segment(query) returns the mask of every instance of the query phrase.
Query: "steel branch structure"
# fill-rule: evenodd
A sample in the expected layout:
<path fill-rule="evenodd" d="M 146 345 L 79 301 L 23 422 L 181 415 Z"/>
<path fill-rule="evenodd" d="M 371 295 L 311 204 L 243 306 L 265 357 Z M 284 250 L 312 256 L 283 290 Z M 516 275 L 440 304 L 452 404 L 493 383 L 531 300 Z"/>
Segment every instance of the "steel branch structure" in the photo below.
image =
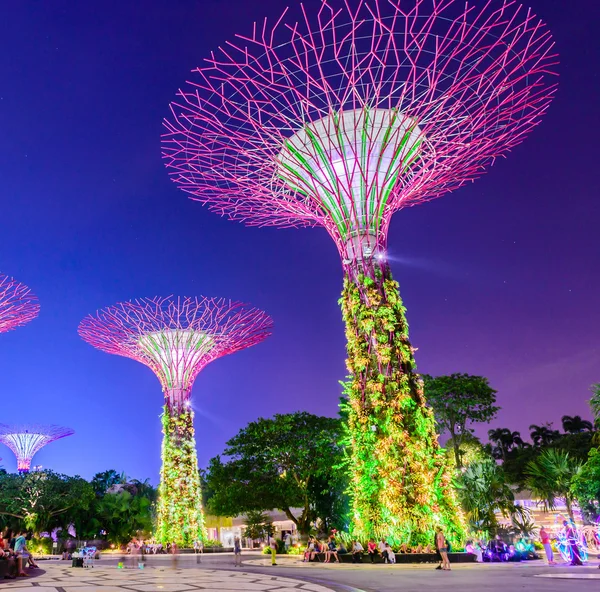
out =
<path fill-rule="evenodd" d="M 39 313 L 39 306 L 37 298 L 26 286 L 5 275 L 0 274 L 0 333 L 6 332 L 32 321 Z"/>
<path fill-rule="evenodd" d="M 314 16 L 303 9 L 302 22 L 294 22 L 285 14 L 273 24 L 254 25 L 251 33 L 223 46 L 200 66 L 173 103 L 161 145 L 170 176 L 185 192 L 217 213 L 254 225 L 324 226 L 337 245 L 346 272 L 342 308 L 347 327 L 349 380 L 346 384 L 353 526 L 355 535 L 429 544 L 438 523 L 457 540 L 462 530 L 449 477 L 439 452 L 432 414 L 427 407 L 415 363 L 397 283 L 393 281 L 386 257 L 388 227 L 394 211 L 443 195 L 480 176 L 489 164 L 521 142 L 539 122 L 557 89 L 552 75 L 556 62 L 551 34 L 535 15 L 513 0 L 483 0 L 471 3 L 460 0 L 323 0 Z"/>
<path fill-rule="evenodd" d="M 209 363 L 220 357 L 257 344 L 268 336 L 272 328 L 271 318 L 264 312 L 245 304 L 218 298 L 178 298 L 168 297 L 139 300 L 117 304 L 85 318 L 79 326 L 79 335 L 93 346 L 106 352 L 131 358 L 148 366 L 159 377 L 165 397 L 162 456 L 163 460 L 159 490 L 157 537 L 164 544 L 170 542 L 188 546 L 199 537 L 204 537 L 204 527 L 192 409 L 190 404 L 191 390 L 198 373 Z"/>
<path fill-rule="evenodd" d="M 22 425 L 16 426 L 0 424 L 0 442 L 10 448 L 15 455 L 17 460 L 17 468 L 19 473 L 28 473 L 30 469 L 32 459 L 39 450 L 48 444 L 54 441 L 74 434 L 74 431 L 68 428 L 61 427 L 54 425 L 45 426 L 41 425 Z"/>

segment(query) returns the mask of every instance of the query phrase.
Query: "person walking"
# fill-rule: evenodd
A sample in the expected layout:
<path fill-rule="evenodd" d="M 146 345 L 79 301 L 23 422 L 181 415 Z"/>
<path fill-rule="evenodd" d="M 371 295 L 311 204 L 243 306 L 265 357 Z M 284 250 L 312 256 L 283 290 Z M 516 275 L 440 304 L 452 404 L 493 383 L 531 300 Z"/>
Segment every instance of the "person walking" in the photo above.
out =
<path fill-rule="evenodd" d="M 203 553 L 204 545 L 202 539 L 196 539 L 193 544 L 194 550 L 196 557 L 196 562 L 197 564 L 201 563 L 201 558 Z"/>
<path fill-rule="evenodd" d="M 237 568 L 237 566 L 241 566 L 241 543 L 240 538 L 236 536 L 234 539 L 234 564 Z"/>
<path fill-rule="evenodd" d="M 442 558 L 441 569 L 446 571 L 451 570 L 448 555 L 448 545 L 446 541 L 445 537 L 440 526 L 436 530 L 436 546 Z"/>
<path fill-rule="evenodd" d="M 276 560 L 277 546 L 277 542 L 275 538 L 271 538 L 269 545 L 271 554 L 271 565 L 273 566 L 277 565 Z"/>
<path fill-rule="evenodd" d="M 549 565 L 556 565 L 554 558 L 550 537 L 548 533 L 543 526 L 542 526 L 539 532 L 539 536 L 541 544 L 544 548 L 548 564 Z"/>

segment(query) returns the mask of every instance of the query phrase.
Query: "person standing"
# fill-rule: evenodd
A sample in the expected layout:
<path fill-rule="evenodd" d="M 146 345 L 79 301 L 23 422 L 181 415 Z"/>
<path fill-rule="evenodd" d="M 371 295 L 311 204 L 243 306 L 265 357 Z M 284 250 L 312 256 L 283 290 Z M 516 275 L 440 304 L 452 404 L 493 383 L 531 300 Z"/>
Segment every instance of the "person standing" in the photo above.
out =
<path fill-rule="evenodd" d="M 273 566 L 277 565 L 276 560 L 277 546 L 277 542 L 275 538 L 271 538 L 269 546 L 270 547 L 271 557 L 271 565 Z"/>
<path fill-rule="evenodd" d="M 237 535 L 234 539 L 234 564 L 237 568 L 237 566 L 241 566 L 241 543 L 240 539 Z"/>
<path fill-rule="evenodd" d="M 547 559 L 548 565 L 556 565 L 553 554 L 550 537 L 548 533 L 543 526 L 542 526 L 539 532 L 539 536 L 541 544 L 544 548 Z"/>
<path fill-rule="evenodd" d="M 442 559 L 441 569 L 446 571 L 451 570 L 448 555 L 448 545 L 446 541 L 445 537 L 440 526 L 436 530 L 436 548 L 438 549 Z"/>
<path fill-rule="evenodd" d="M 577 543 L 577 537 L 575 528 L 568 522 L 564 519 L 563 524 L 565 528 L 565 536 L 571 552 L 571 561 L 570 565 L 575 566 L 579 566 L 583 565 L 580 555 L 579 550 Z"/>

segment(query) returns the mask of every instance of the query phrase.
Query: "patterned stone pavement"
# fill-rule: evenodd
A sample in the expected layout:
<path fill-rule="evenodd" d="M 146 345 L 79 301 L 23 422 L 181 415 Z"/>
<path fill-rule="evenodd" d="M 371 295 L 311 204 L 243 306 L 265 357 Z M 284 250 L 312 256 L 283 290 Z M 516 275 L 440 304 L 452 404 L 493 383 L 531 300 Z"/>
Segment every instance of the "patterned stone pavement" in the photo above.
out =
<path fill-rule="evenodd" d="M 0 588 L 16 592 L 147 592 L 179 592 L 200 590 L 206 592 L 291 592 L 295 591 L 314 592 L 332 592 L 331 588 L 286 577 L 245 572 L 242 567 L 239 571 L 232 571 L 190 568 L 185 570 L 173 569 L 118 569 L 114 567 L 72 568 L 63 566 L 43 564 L 44 573 L 38 576 L 0 581 Z"/>

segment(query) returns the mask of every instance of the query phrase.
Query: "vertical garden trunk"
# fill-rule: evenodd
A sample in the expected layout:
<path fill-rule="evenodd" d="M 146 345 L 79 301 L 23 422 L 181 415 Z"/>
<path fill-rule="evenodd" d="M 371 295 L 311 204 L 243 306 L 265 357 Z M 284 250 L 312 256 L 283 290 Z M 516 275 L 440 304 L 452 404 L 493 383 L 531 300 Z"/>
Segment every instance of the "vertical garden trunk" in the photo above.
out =
<path fill-rule="evenodd" d="M 345 385 L 346 401 L 342 412 L 347 416 L 346 444 L 349 450 L 348 462 L 351 481 L 350 488 L 353 535 L 363 539 L 383 537 L 394 543 L 433 544 L 435 526 L 440 525 L 448 537 L 455 543 L 464 537 L 463 521 L 451 484 L 443 452 L 439 448 L 432 411 L 425 404 L 422 383 L 416 372 L 413 349 L 408 338 L 408 329 L 398 284 L 393 280 L 388 265 L 384 264 L 367 269 L 358 264 L 347 270 L 341 302 L 346 329 L 348 355 L 347 364 L 350 375 Z"/>
<path fill-rule="evenodd" d="M 156 538 L 164 545 L 175 542 L 179 546 L 191 547 L 194 540 L 205 538 L 200 482 L 193 423 L 193 412 L 190 406 L 177 404 L 172 406 L 167 403 L 164 408 L 162 418 L 163 431 L 162 462 L 158 498 Z"/>

